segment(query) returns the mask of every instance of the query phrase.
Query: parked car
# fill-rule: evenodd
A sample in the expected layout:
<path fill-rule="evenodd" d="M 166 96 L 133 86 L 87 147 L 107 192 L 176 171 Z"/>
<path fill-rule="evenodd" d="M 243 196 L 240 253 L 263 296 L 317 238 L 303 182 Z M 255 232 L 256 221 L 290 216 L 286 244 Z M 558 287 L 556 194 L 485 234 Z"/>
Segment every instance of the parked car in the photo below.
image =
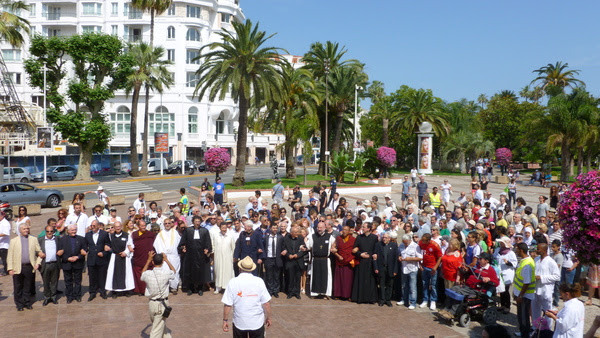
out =
<path fill-rule="evenodd" d="M 171 164 L 167 169 L 167 173 L 172 174 L 181 174 L 182 172 L 181 163 L 183 162 L 180 160 L 178 160 L 172 163 Z M 194 171 L 195 173 L 197 167 L 195 161 L 191 160 L 186 160 L 185 163 L 185 167 L 184 172 L 189 174 L 190 175 L 194 174 Z"/>
<path fill-rule="evenodd" d="M 166 159 L 162 157 L 162 162 L 160 158 L 152 158 L 148 160 L 148 173 L 149 175 L 154 174 L 159 174 L 161 170 L 161 166 L 166 174 L 167 171 L 169 166 L 169 165 Z M 138 170 L 142 171 L 142 167 L 141 164 L 138 168 Z M 129 170 L 129 174 L 131 175 L 131 170 Z"/>
<path fill-rule="evenodd" d="M 63 194 L 60 191 L 52 189 L 40 189 L 28 184 L 20 183 L 8 183 L 0 185 L 0 201 L 8 202 L 13 205 L 32 204 L 39 204 L 50 207 L 58 207 L 64 198 Z"/>
<path fill-rule="evenodd" d="M 28 169 L 20 167 L 5 167 L 3 177 L 5 182 L 21 182 L 26 183 L 32 180 L 32 176 Z"/>
<path fill-rule="evenodd" d="M 279 160 L 278 161 L 278 167 L 285 167 L 286 165 L 286 160 L 287 159 L 283 158 Z"/>
<path fill-rule="evenodd" d="M 47 181 L 69 180 L 73 180 L 77 174 L 77 169 L 74 167 L 66 165 L 59 165 L 47 167 L 46 172 Z M 44 180 L 44 175 L 43 171 L 31 175 L 34 182 L 39 182 Z"/>
<path fill-rule="evenodd" d="M 205 163 L 199 163 L 201 164 L 197 164 L 197 168 L 199 172 L 204 172 L 206 171 L 206 167 Z"/>

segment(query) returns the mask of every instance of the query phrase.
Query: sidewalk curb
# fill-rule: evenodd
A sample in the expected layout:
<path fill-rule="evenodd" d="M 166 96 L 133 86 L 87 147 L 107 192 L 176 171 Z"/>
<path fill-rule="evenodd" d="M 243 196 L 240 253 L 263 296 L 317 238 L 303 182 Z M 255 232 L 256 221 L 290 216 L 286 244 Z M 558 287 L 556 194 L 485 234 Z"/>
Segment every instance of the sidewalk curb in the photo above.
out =
<path fill-rule="evenodd" d="M 202 177 L 206 177 L 212 175 L 212 173 L 201 173 L 203 174 L 187 175 L 166 175 L 155 177 L 143 177 L 133 178 L 121 179 L 117 179 L 114 181 L 125 183 L 131 182 L 148 181 L 163 180 L 175 178 L 186 177 L 193 178 Z"/>
<path fill-rule="evenodd" d="M 83 182 L 72 183 L 58 184 L 53 184 L 35 183 L 30 185 L 32 185 L 38 188 L 55 188 L 62 187 L 81 186 L 98 185 L 100 181 L 85 181 Z"/>

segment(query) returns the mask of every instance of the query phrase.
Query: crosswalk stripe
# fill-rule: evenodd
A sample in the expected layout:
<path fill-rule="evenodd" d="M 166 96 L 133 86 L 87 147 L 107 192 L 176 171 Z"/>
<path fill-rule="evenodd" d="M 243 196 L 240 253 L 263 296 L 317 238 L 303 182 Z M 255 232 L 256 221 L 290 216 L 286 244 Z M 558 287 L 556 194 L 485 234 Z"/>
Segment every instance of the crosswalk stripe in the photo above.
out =
<path fill-rule="evenodd" d="M 141 183 L 137 182 L 126 183 L 116 182 L 112 183 L 107 183 L 103 185 L 104 189 L 111 194 L 137 194 L 141 192 L 153 192 L 158 191 L 151 187 Z"/>

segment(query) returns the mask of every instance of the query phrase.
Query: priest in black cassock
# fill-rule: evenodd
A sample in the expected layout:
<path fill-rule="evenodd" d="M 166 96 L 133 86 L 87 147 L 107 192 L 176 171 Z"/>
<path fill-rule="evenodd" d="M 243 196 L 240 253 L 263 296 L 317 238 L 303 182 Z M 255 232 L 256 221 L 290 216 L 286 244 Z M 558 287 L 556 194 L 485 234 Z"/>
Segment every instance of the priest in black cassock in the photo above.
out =
<path fill-rule="evenodd" d="M 110 248 L 106 246 L 105 250 L 109 249 L 111 253 L 110 261 L 108 266 L 105 289 L 108 291 L 112 291 L 112 297 L 116 298 L 118 292 L 124 292 L 128 294 L 135 286 L 131 261 L 133 244 L 131 237 L 126 233 L 122 231 L 122 226 L 121 222 L 115 222 L 114 227 L 115 232 L 109 235 L 110 237 Z"/>
<path fill-rule="evenodd" d="M 357 237 L 354 246 L 353 252 L 359 261 L 359 263 L 355 269 L 354 280 L 351 300 L 360 303 L 375 303 L 377 300 L 377 286 L 373 266 L 373 255 L 375 246 L 378 240 L 377 236 L 371 233 L 372 229 L 372 224 L 368 222 L 364 222 L 362 225 L 362 234 Z"/>
<path fill-rule="evenodd" d="M 212 247 L 210 235 L 207 229 L 201 227 L 201 216 L 194 216 L 192 221 L 194 225 L 183 230 L 178 249 L 179 253 L 185 253 L 182 265 L 184 272 L 182 282 L 182 289 L 187 289 L 188 296 L 196 292 L 202 297 L 204 285 L 211 281 L 210 264 L 210 255 L 212 251 Z"/>
<path fill-rule="evenodd" d="M 287 251 L 287 259 L 285 263 L 286 274 L 288 283 L 287 294 L 287 298 L 289 299 L 293 297 L 300 299 L 300 279 L 302 271 L 301 269 L 304 264 L 304 260 L 303 258 L 306 253 L 306 248 L 304 244 L 304 238 L 300 234 L 300 230 L 298 226 L 294 226 L 291 230 L 290 235 L 284 238 L 284 250 Z"/>
<path fill-rule="evenodd" d="M 312 254 L 310 288 L 310 293 L 312 297 L 323 295 L 331 298 L 332 292 L 333 277 L 330 258 L 332 245 L 335 241 L 335 238 L 325 231 L 326 227 L 324 222 L 319 222 L 317 226 L 317 232 L 308 238 L 307 249 L 312 250 Z"/>

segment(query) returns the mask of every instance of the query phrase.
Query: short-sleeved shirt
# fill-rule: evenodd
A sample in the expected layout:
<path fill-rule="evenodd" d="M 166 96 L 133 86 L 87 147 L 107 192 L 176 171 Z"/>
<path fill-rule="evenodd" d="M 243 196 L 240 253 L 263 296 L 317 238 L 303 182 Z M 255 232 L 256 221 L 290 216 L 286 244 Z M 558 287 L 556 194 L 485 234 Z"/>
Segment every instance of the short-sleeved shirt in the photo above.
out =
<path fill-rule="evenodd" d="M 405 181 L 402 183 L 403 187 L 402 193 L 405 194 L 409 194 L 410 189 L 411 185 L 412 184 L 408 181 Z"/>
<path fill-rule="evenodd" d="M 529 281 L 531 280 L 531 276 L 536 272 L 533 270 L 531 265 L 526 265 L 522 268 L 521 272 L 521 276 L 523 281 Z M 528 299 L 533 300 L 535 294 L 533 293 L 524 293 L 523 297 Z M 519 296 L 521 292 L 514 287 L 513 287 L 513 295 L 515 296 Z M 535 282 L 534 280 L 534 284 L 535 286 Z"/>
<path fill-rule="evenodd" d="M 225 187 L 224 183 L 215 183 L 214 182 L 213 187 L 215 194 L 222 194 L 224 193 L 224 189 Z"/>
<path fill-rule="evenodd" d="M 0 234 L 1 234 L 5 235 L 0 237 L 0 249 L 7 249 L 9 248 L 10 238 L 10 232 L 11 226 L 9 222 L 5 217 L 0 223 Z"/>
<path fill-rule="evenodd" d="M 261 278 L 254 276 L 250 273 L 240 273 L 240 275 L 230 280 L 227 286 L 221 301 L 226 305 L 233 307 L 233 324 L 240 330 L 256 330 L 260 328 L 264 325 L 265 319 L 263 304 L 269 302 L 271 297 L 266 287 L 264 282 Z"/>
<path fill-rule="evenodd" d="M 174 272 L 171 270 L 164 270 L 160 268 L 156 268 L 152 270 L 146 270 L 141 276 L 140 280 L 146 283 L 145 295 L 151 299 L 163 299 L 168 297 L 169 293 L 169 281 L 174 278 Z"/>
<path fill-rule="evenodd" d="M 439 245 L 432 240 L 426 245 L 419 241 L 419 247 L 423 256 L 422 266 L 428 268 L 432 268 L 436 265 L 437 261 L 442 255 L 441 249 Z"/>
<path fill-rule="evenodd" d="M 417 186 L 418 196 L 424 196 L 428 188 L 428 186 L 426 182 L 420 182 L 416 184 L 418 185 Z"/>

